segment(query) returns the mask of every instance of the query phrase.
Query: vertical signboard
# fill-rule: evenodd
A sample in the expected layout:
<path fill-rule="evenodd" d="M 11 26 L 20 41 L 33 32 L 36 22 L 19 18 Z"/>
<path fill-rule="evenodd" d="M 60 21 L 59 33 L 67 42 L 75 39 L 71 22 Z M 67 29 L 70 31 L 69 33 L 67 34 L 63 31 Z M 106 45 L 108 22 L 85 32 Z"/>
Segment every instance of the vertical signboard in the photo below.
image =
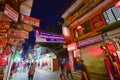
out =
<path fill-rule="evenodd" d="M 66 42 L 70 42 L 70 32 L 68 27 L 62 26 L 62 32 L 64 36 L 64 38 Z"/>
<path fill-rule="evenodd" d="M 74 70 L 74 64 L 73 55 L 72 51 L 69 51 L 69 58 L 71 66 L 71 70 Z"/>

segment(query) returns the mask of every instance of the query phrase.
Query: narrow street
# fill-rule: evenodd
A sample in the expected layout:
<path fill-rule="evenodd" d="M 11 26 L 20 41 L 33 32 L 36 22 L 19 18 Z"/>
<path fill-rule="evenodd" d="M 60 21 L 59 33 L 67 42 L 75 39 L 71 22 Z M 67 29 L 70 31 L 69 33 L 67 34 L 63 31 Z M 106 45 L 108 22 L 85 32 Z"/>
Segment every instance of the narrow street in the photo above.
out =
<path fill-rule="evenodd" d="M 36 70 L 34 77 L 34 79 L 32 80 L 61 80 L 59 76 L 60 74 L 60 72 L 51 72 L 43 70 Z M 13 76 L 12 80 L 28 80 L 27 73 L 28 72 L 24 73 L 23 72 L 21 73 L 15 73 Z M 79 80 L 81 80 L 77 78 L 77 77 L 73 80 Z"/>
<path fill-rule="evenodd" d="M 58 71 L 52 72 L 43 70 L 39 70 L 37 68 L 33 79 L 34 80 L 61 80 L 59 74 L 60 76 L 60 72 Z M 10 80 L 28 80 L 27 73 L 28 72 L 24 73 L 26 72 L 22 72 L 20 73 L 16 73 L 14 74 L 12 79 Z M 106 75 L 104 78 L 100 78 L 100 76 L 96 75 L 91 75 L 91 80 L 110 80 L 106 78 Z M 81 79 L 80 75 L 76 72 L 73 72 L 73 74 L 74 80 L 81 80 Z M 68 79 L 71 80 L 73 79 Z M 62 80 L 64 80 L 63 78 Z"/>

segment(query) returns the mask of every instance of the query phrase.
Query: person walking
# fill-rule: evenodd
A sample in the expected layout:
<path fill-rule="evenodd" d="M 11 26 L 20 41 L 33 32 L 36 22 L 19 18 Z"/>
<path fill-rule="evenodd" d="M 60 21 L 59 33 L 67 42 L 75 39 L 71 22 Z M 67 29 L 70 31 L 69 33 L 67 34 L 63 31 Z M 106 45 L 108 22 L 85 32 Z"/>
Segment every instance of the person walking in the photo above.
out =
<path fill-rule="evenodd" d="M 90 80 L 90 78 L 87 71 L 86 65 L 85 65 L 83 60 L 80 60 L 81 68 L 82 80 Z"/>
<path fill-rule="evenodd" d="M 66 80 L 64 73 L 64 71 L 65 65 L 63 60 L 61 63 L 60 69 L 61 67 L 61 72 L 60 76 L 61 80 L 63 76 L 65 80 Z"/>
<path fill-rule="evenodd" d="M 35 71 L 35 66 L 32 62 L 29 70 L 28 73 L 28 80 L 33 80 L 34 75 Z"/>
<path fill-rule="evenodd" d="M 71 70 L 71 67 L 69 59 L 68 58 L 66 65 L 66 67 L 67 79 L 69 79 L 69 75 L 70 73 L 72 80 L 73 78 Z"/>

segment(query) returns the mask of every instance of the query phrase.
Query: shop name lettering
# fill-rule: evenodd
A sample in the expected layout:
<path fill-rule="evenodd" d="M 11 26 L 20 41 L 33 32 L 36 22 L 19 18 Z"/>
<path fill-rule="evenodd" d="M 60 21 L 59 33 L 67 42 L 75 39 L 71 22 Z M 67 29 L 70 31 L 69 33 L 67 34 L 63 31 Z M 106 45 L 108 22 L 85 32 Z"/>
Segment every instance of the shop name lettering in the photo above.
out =
<path fill-rule="evenodd" d="M 82 16 L 89 11 L 102 2 L 104 1 L 102 0 L 91 0 L 90 2 L 86 3 L 86 5 L 81 8 L 81 9 L 68 19 L 68 21 L 72 22 L 73 21 L 77 18 Z"/>
<path fill-rule="evenodd" d="M 53 38 L 60 39 L 64 39 L 63 36 L 59 37 L 60 36 L 52 36 L 44 35 L 40 35 L 41 38 Z"/>
<path fill-rule="evenodd" d="M 25 23 L 35 26 L 39 26 L 39 22 L 31 21 L 33 20 L 24 20 Z"/>
<path fill-rule="evenodd" d="M 91 44 L 97 42 L 102 41 L 102 38 L 100 36 L 96 36 L 96 37 L 82 41 L 78 42 L 79 46 L 79 47 Z"/>
<path fill-rule="evenodd" d="M 88 3 L 82 8 L 78 11 L 79 14 L 83 12 L 85 9 L 87 11 L 95 1 L 93 0 L 92 0 Z"/>

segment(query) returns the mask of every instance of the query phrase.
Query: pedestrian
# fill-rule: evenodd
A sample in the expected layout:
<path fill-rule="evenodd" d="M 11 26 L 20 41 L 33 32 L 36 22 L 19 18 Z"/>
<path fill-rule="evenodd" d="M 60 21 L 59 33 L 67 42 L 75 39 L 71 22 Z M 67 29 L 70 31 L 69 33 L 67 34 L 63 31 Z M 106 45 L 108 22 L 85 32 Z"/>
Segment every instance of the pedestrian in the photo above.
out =
<path fill-rule="evenodd" d="M 34 75 L 35 71 L 35 66 L 32 62 L 29 70 L 28 73 L 28 80 L 33 80 Z"/>
<path fill-rule="evenodd" d="M 63 60 L 61 63 L 60 69 L 61 67 L 61 72 L 60 76 L 61 80 L 63 76 L 65 80 L 66 80 L 64 73 L 65 65 Z"/>
<path fill-rule="evenodd" d="M 79 60 L 77 63 L 76 69 L 77 71 L 81 76 L 81 74 L 82 67 Z"/>
<path fill-rule="evenodd" d="M 70 73 L 72 80 L 73 78 L 71 70 L 71 65 L 69 60 L 68 58 L 66 65 L 66 67 L 67 79 L 69 79 L 69 75 Z"/>
<path fill-rule="evenodd" d="M 81 68 L 82 80 L 90 80 L 90 78 L 87 71 L 86 65 L 85 65 L 83 60 L 80 60 Z"/>

